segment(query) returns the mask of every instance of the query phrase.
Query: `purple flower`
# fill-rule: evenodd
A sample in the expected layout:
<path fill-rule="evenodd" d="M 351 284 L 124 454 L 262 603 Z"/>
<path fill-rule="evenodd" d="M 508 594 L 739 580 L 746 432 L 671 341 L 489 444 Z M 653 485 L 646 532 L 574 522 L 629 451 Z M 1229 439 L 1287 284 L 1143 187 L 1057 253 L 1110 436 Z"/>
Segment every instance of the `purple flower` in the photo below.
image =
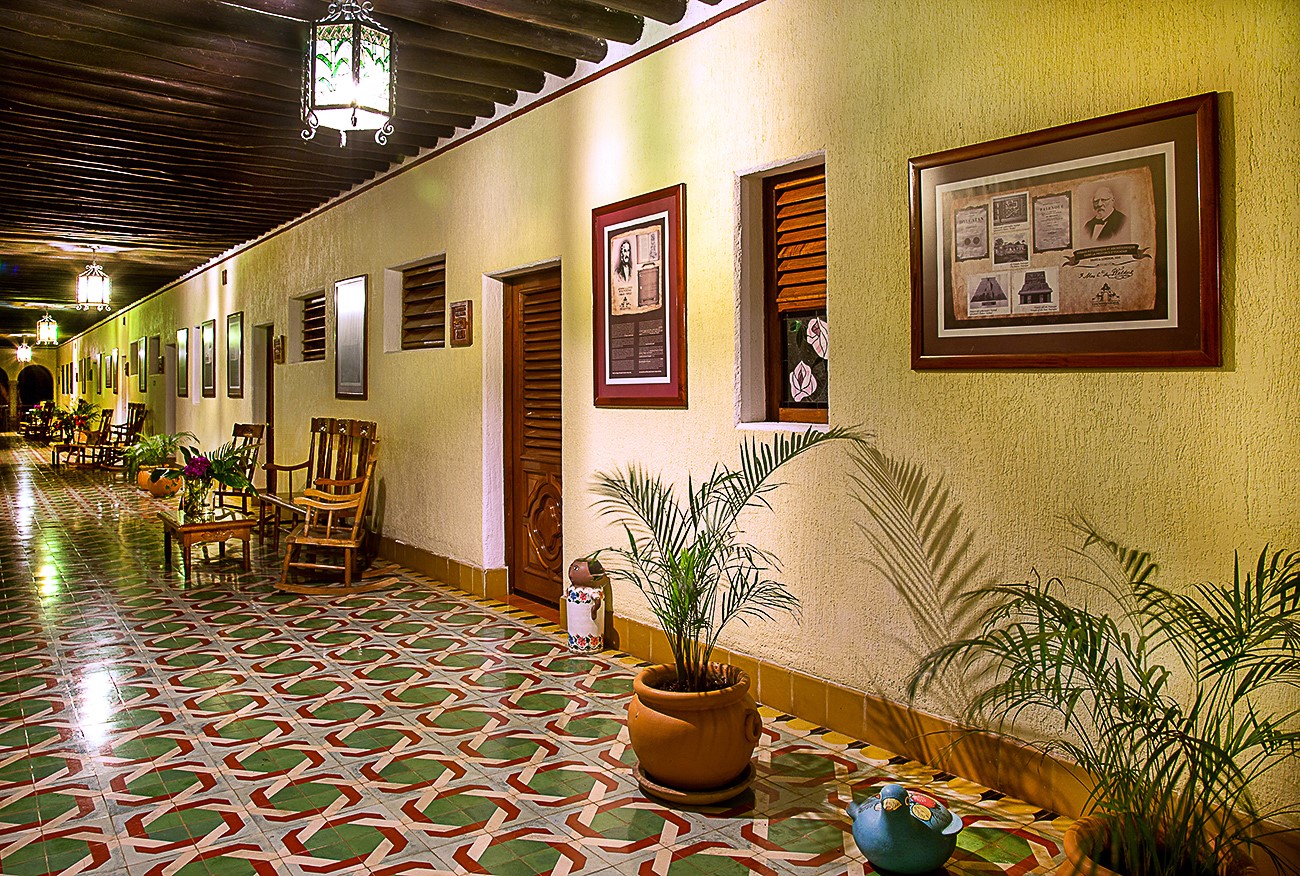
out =
<path fill-rule="evenodd" d="M 183 471 L 184 476 L 188 478 L 198 479 L 206 477 L 210 471 L 211 465 L 210 461 L 206 456 L 200 455 L 195 455 L 190 460 L 185 467 Z"/>

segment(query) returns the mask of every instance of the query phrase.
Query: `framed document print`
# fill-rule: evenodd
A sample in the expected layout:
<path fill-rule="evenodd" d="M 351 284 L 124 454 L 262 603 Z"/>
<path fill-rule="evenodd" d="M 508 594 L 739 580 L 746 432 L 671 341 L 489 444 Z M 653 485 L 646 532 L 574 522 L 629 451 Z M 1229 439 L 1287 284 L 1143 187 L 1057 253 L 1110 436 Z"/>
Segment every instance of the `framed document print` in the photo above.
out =
<path fill-rule="evenodd" d="M 231 398 L 242 398 L 244 393 L 243 381 L 244 373 L 243 312 L 238 312 L 226 316 L 226 339 L 227 395 Z"/>
<path fill-rule="evenodd" d="M 687 406 L 685 311 L 685 187 L 684 183 L 593 210 L 593 270 L 595 382 L 594 393 L 596 407 L 654 407 L 683 408 Z"/>
<path fill-rule="evenodd" d="M 188 348 L 189 328 L 181 328 L 176 331 L 176 396 L 182 398 L 188 397 L 190 373 L 188 357 Z"/>
<path fill-rule="evenodd" d="M 914 369 L 1217 366 L 1220 361 L 1216 97 L 1213 93 L 912 159 L 910 169 L 912 305 L 912 365 Z"/>
<path fill-rule="evenodd" d="M 215 398 L 216 394 L 215 377 L 216 372 L 215 355 L 215 320 L 208 320 L 200 325 L 201 355 L 201 396 L 205 398 Z"/>
<path fill-rule="evenodd" d="M 367 277 L 363 275 L 335 283 L 335 340 L 336 398 L 365 400 L 367 396 L 367 356 L 366 341 L 367 319 Z"/>
<path fill-rule="evenodd" d="M 141 337 L 138 341 L 135 348 L 136 358 L 135 364 L 138 388 L 141 393 L 148 392 L 148 337 Z"/>

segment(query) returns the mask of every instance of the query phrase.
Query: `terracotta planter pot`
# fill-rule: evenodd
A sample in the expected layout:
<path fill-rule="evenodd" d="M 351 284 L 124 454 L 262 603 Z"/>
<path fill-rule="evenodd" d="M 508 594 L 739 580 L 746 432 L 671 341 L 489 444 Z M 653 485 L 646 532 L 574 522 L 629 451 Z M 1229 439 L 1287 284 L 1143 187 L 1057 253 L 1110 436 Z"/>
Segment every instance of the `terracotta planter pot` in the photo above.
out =
<path fill-rule="evenodd" d="M 643 669 L 634 680 L 634 695 L 629 704 L 628 721 L 630 741 L 644 771 L 665 787 L 686 791 L 700 791 L 727 786 L 747 770 L 762 729 L 761 719 L 749 691 L 750 680 L 742 670 L 735 684 L 721 690 L 699 693 L 684 693 L 660 690 L 655 686 L 676 677 L 674 668 L 665 664 Z"/>
<path fill-rule="evenodd" d="M 1095 862 L 1090 856 L 1106 841 L 1106 824 L 1098 818 L 1088 817 L 1074 822 L 1067 830 L 1064 837 L 1064 848 L 1065 860 L 1057 871 L 1057 876 L 1125 876 Z M 1219 876 L 1257 876 L 1257 870 L 1252 861 L 1243 854 L 1238 853 L 1218 868 Z"/>
<path fill-rule="evenodd" d="M 137 485 L 139 490 L 146 492 L 150 492 L 151 482 L 150 478 L 152 469 L 142 468 L 137 471 Z"/>
<path fill-rule="evenodd" d="M 147 489 L 154 498 L 166 498 L 175 495 L 182 486 L 182 481 L 181 477 L 173 478 L 162 477 L 155 481 L 151 481 Z"/>

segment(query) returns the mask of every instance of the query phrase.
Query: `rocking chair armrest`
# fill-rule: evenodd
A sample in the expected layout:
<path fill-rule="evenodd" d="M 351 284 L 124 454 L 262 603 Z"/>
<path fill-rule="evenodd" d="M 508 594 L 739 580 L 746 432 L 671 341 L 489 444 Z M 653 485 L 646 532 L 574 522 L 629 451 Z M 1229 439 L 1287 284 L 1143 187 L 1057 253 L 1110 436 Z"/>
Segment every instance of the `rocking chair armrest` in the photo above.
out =
<path fill-rule="evenodd" d="M 313 487 L 318 488 L 322 486 L 333 487 L 355 487 L 361 485 L 366 479 L 365 475 L 357 478 L 341 479 L 317 478 L 314 482 Z"/>
<path fill-rule="evenodd" d="M 314 497 L 298 496 L 293 499 L 294 506 L 321 511 L 339 511 L 359 506 L 360 494 L 355 496 L 343 497 L 339 499 L 329 500 Z"/>
<path fill-rule="evenodd" d="M 263 464 L 264 471 L 270 472 L 274 471 L 279 472 L 289 472 L 304 469 L 309 465 L 309 461 L 303 461 L 302 463 L 291 465 L 282 465 L 271 462 L 267 462 Z"/>

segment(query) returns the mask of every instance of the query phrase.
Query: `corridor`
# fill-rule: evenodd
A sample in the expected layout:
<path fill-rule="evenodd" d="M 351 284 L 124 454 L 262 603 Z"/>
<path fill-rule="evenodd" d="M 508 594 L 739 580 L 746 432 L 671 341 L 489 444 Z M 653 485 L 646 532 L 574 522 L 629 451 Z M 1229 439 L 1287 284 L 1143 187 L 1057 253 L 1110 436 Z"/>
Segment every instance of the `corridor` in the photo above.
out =
<path fill-rule="evenodd" d="M 860 874 L 871 871 L 854 846 L 844 808 L 893 776 L 950 803 L 968 820 L 950 873 L 1046 873 L 1059 853 L 1062 819 L 767 708 L 754 790 L 729 804 L 685 812 L 646 799 L 632 779 L 624 718 L 635 660 L 609 652 L 598 658 L 568 655 L 555 626 L 499 603 L 478 601 L 401 568 L 384 569 L 399 582 L 390 590 L 328 601 L 276 592 L 277 557 L 255 545 L 253 572 L 211 550 L 186 586 L 180 567 L 164 573 L 158 503 L 100 471 L 50 470 L 46 451 L 0 436 L 0 871 L 6 874 L 85 873 L 141 876 L 317 873 L 660 874 Z"/>

